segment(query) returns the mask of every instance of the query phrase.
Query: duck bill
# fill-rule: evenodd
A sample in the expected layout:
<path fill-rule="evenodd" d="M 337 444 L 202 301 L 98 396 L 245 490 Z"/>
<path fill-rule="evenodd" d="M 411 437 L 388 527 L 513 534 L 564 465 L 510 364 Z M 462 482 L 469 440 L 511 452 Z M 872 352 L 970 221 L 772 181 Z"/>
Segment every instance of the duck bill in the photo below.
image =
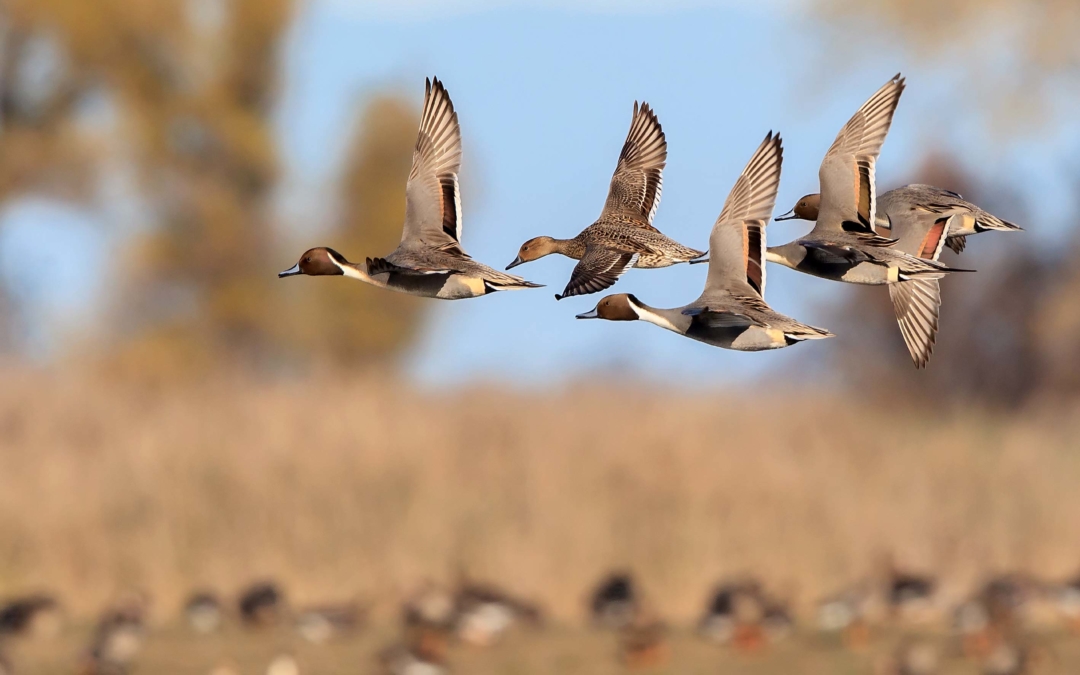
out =
<path fill-rule="evenodd" d="M 799 217 L 794 213 L 794 208 L 786 213 L 782 215 L 775 218 L 774 217 L 774 221 L 780 221 L 791 220 Z"/>
<path fill-rule="evenodd" d="M 596 319 L 600 318 L 598 313 L 597 308 L 596 308 L 584 313 L 575 315 L 577 319 Z"/>
<path fill-rule="evenodd" d="M 509 264 L 505 268 L 507 271 L 524 263 L 525 262 L 519 255 Z"/>
<path fill-rule="evenodd" d="M 300 267 L 298 262 L 297 264 L 290 268 L 286 270 L 279 273 L 277 277 L 282 278 L 302 274 Z"/>

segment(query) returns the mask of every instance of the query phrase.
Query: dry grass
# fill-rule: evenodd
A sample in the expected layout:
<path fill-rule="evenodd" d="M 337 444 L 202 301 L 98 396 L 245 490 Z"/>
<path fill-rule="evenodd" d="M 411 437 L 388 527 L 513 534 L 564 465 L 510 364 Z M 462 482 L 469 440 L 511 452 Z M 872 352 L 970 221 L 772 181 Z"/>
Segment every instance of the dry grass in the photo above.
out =
<path fill-rule="evenodd" d="M 301 641 L 293 632 L 282 629 L 252 632 L 231 628 L 218 635 L 198 637 L 178 626 L 169 626 L 152 634 L 140 655 L 134 672 L 140 675 L 207 675 L 214 666 L 229 665 L 243 675 L 263 675 L 274 656 L 285 653 L 295 657 L 305 675 L 352 675 L 377 672 L 374 655 L 396 636 L 386 627 L 375 628 L 356 637 L 317 646 Z M 839 648 L 837 644 L 812 634 L 802 634 L 764 653 L 745 655 L 704 642 L 686 631 L 674 631 L 671 636 L 671 660 L 666 666 L 640 671 L 645 675 L 882 675 L 881 667 L 899 642 L 897 634 L 886 635 L 865 651 L 853 652 Z M 554 628 L 538 633 L 510 634 L 505 641 L 487 650 L 459 646 L 450 655 L 451 672 L 478 675 L 619 675 L 629 672 L 616 662 L 616 637 L 606 632 Z M 70 631 L 58 640 L 17 643 L 11 657 L 20 666 L 19 675 L 70 675 L 75 658 L 85 641 L 85 632 Z M 1041 657 L 1032 675 L 1074 675 L 1080 662 L 1080 641 L 1058 634 L 1039 637 Z M 937 675 L 983 675 L 978 664 L 955 653 L 948 638 L 930 635 L 922 638 L 939 650 L 941 669 Z"/>
<path fill-rule="evenodd" d="M 54 589 L 76 617 L 87 617 L 118 590 L 135 586 L 151 592 L 158 618 L 170 619 L 192 586 L 208 586 L 229 593 L 256 577 L 276 577 L 297 602 L 362 596 L 387 616 L 402 593 L 423 578 L 448 579 L 460 568 L 542 601 L 560 620 L 578 621 L 584 589 L 612 565 L 635 569 L 662 614 L 680 623 L 694 618 L 716 578 L 752 571 L 805 606 L 817 596 L 867 574 L 880 554 L 892 551 L 904 567 L 936 571 L 959 593 L 985 573 L 1018 568 L 1051 577 L 1073 572 L 1080 561 L 1080 415 L 1032 411 L 1022 417 L 882 410 L 816 393 L 693 395 L 619 383 L 531 395 L 482 388 L 420 393 L 382 378 L 322 377 L 309 381 L 266 383 L 226 379 L 188 390 L 150 391 L 121 386 L 101 377 L 8 371 L 0 404 L 0 595 L 38 588 Z"/>

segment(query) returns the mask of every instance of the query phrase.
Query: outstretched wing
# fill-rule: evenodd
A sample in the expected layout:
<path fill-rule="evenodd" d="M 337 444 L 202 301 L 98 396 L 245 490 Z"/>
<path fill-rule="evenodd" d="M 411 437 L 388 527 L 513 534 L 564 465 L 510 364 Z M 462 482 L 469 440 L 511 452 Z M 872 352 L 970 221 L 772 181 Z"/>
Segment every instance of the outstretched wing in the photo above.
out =
<path fill-rule="evenodd" d="M 637 253 L 614 250 L 595 246 L 588 246 L 585 253 L 575 267 L 563 294 L 555 296 L 557 300 L 565 297 L 595 293 L 611 287 L 626 270 L 633 266 L 638 257 Z"/>
<path fill-rule="evenodd" d="M 783 155 L 782 139 L 770 131 L 752 157 L 733 187 L 721 213 L 714 225 L 710 237 L 709 267 L 705 293 L 721 289 L 735 289 L 743 291 L 747 284 L 758 297 L 763 297 L 766 278 L 765 252 L 766 248 L 765 227 L 773 212 L 780 179 Z"/>
<path fill-rule="evenodd" d="M 635 102 L 632 123 L 620 155 L 618 164 L 610 184 L 607 200 L 600 218 L 616 216 L 639 226 L 650 228 L 661 198 L 662 186 L 662 172 L 666 164 L 667 148 L 666 138 L 655 113 L 648 104 Z"/>
<path fill-rule="evenodd" d="M 908 350 L 917 368 L 925 367 L 933 351 L 938 329 L 941 298 L 939 282 L 935 279 L 920 279 L 916 278 L 887 285 L 894 308 L 895 314 Z"/>
<path fill-rule="evenodd" d="M 877 158 L 890 128 L 895 110 L 905 86 L 905 80 L 898 74 L 872 96 L 845 125 L 826 154 L 819 171 L 821 202 L 816 229 L 821 234 L 839 230 L 873 233 L 876 211 L 876 195 L 875 172 Z"/>
<path fill-rule="evenodd" d="M 406 190 L 406 215 L 401 244 L 417 244 L 463 253 L 460 246 L 462 223 L 458 176 L 461 160 L 461 139 L 458 118 L 449 95 L 441 82 L 436 78 L 426 82 L 425 102 Z"/>

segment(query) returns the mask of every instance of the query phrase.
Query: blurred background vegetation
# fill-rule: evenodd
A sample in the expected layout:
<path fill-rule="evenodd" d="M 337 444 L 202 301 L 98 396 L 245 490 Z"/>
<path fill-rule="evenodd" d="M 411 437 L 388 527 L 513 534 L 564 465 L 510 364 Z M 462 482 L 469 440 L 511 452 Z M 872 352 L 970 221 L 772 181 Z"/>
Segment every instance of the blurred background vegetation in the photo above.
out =
<path fill-rule="evenodd" d="M 104 340 L 94 351 L 118 372 L 145 378 L 186 378 L 217 368 L 265 369 L 270 363 L 295 360 L 359 366 L 407 350 L 418 329 L 420 304 L 357 285 L 281 289 L 266 264 L 281 257 L 282 240 L 274 226 L 274 196 L 281 174 L 272 126 L 278 91 L 281 47 L 296 8 L 287 0 L 108 0 L 97 2 L 15 0 L 4 5 L 0 153 L 0 190 L 5 200 L 41 194 L 92 210 L 117 197 L 109 178 L 131 179 L 118 188 L 147 222 L 127 239 L 120 259 L 109 262 L 117 289 L 105 320 Z M 357 126 L 340 183 L 341 217 L 332 238 L 342 250 L 387 251 L 397 242 L 404 213 L 403 186 L 419 114 L 394 96 L 375 94 L 357 112 Z M 4 313 L 7 335 L 19 335 L 18 311 Z"/>

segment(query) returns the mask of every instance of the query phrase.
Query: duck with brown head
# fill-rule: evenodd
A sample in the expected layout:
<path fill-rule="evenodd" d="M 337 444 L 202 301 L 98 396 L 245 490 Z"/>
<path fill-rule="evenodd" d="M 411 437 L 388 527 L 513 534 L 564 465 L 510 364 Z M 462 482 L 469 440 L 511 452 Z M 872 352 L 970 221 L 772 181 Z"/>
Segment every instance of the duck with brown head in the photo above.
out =
<path fill-rule="evenodd" d="M 791 210 L 787 213 L 774 219 L 776 221 L 780 221 L 798 219 L 812 221 L 817 221 L 820 207 L 820 194 L 808 194 L 801 198 Z"/>
<path fill-rule="evenodd" d="M 925 366 L 935 343 L 940 301 L 938 280 L 950 272 L 963 271 L 939 263 L 937 255 L 921 256 L 922 245 L 913 248 L 905 241 L 880 236 L 874 227 L 881 227 L 881 207 L 876 193 L 875 172 L 877 158 L 890 128 L 894 113 L 905 87 L 905 80 L 898 74 L 874 94 L 845 125 L 826 154 L 819 171 L 820 194 L 805 195 L 789 213 L 775 220 L 799 219 L 815 221 L 813 231 L 795 241 L 767 249 L 767 260 L 821 278 L 865 285 L 888 285 L 897 318 L 910 353 L 917 367 Z M 934 242 L 946 243 L 939 233 Z"/>
<path fill-rule="evenodd" d="M 377 286 L 414 295 L 443 299 L 459 299 L 477 297 L 498 291 L 540 287 L 516 276 L 501 272 L 475 261 L 465 253 L 461 243 L 462 213 L 458 178 L 462 151 L 458 116 L 443 84 L 436 78 L 426 82 L 424 106 L 406 191 L 406 212 L 401 244 L 385 258 L 368 258 L 364 264 L 351 263 L 333 249 L 321 247 L 308 250 L 292 268 L 280 273 L 278 277 L 343 275 Z"/>
<path fill-rule="evenodd" d="M 297 264 L 287 270 L 281 272 L 277 275 L 282 278 L 301 274 L 311 276 L 338 275 L 345 275 L 344 266 L 352 265 L 342 256 L 332 249 L 324 247 L 311 248 L 303 254 Z"/>
<path fill-rule="evenodd" d="M 703 253 L 682 244 L 660 233 L 652 224 L 661 198 L 662 175 L 667 155 L 666 138 L 656 115 L 648 104 L 635 102 L 631 126 L 623 146 L 615 172 L 611 180 L 607 200 L 599 218 L 571 240 L 541 236 L 525 242 L 507 269 L 556 253 L 579 261 L 564 291 L 555 299 L 598 292 L 611 287 L 628 268 L 661 268 L 699 258 Z"/>
<path fill-rule="evenodd" d="M 765 272 L 765 227 L 772 213 L 779 184 L 782 160 L 782 143 L 780 137 L 770 132 L 754 154 L 733 188 L 711 232 L 708 274 L 704 291 L 698 299 L 683 307 L 664 309 L 649 307 L 632 295 L 618 294 L 604 297 L 592 311 L 578 315 L 578 319 L 604 319 L 614 321 L 642 320 L 710 345 L 742 351 L 756 351 L 780 348 L 805 340 L 832 337 L 828 331 L 802 324 L 773 310 L 764 300 Z"/>

